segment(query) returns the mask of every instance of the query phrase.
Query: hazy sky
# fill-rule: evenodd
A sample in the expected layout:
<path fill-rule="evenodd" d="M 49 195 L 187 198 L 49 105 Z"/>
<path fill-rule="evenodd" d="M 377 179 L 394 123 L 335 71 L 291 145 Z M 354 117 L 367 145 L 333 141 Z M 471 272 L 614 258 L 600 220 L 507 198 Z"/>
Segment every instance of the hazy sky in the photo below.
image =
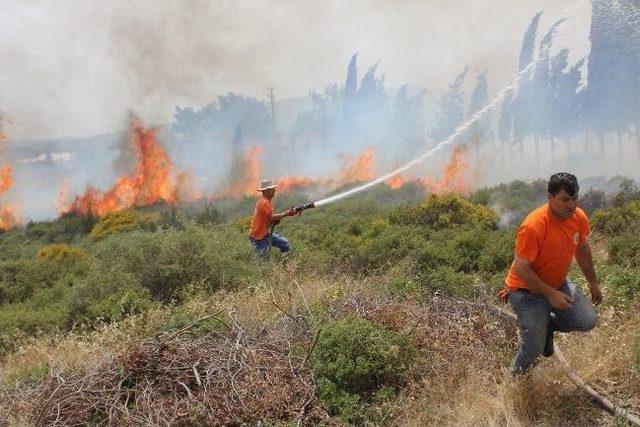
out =
<path fill-rule="evenodd" d="M 379 59 L 389 87 L 407 83 L 439 90 L 468 64 L 473 74 L 488 69 L 492 93 L 511 78 L 525 29 L 534 14 L 542 10 L 541 33 L 560 17 L 570 17 L 557 36 L 556 48 L 571 47 L 574 60 L 588 51 L 589 0 L 255 0 L 137 0 L 0 0 L 0 110 L 14 122 L 8 130 L 13 138 L 42 138 L 89 135 L 122 129 L 128 111 L 133 110 L 151 122 L 168 122 L 176 105 L 201 106 L 223 92 L 234 91 L 264 99 L 268 87 L 275 87 L 277 97 L 305 96 L 312 87 L 320 89 L 333 81 L 343 81 L 349 56 L 358 51 L 361 71 Z"/>

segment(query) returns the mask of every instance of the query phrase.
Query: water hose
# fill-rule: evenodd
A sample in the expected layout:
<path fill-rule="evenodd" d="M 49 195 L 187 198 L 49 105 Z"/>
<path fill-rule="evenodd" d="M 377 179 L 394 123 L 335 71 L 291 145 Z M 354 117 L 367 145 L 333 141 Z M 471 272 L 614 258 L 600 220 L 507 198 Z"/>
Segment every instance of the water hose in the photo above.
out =
<path fill-rule="evenodd" d="M 631 424 L 635 426 L 640 427 L 640 418 L 632 414 L 627 410 L 615 404 L 610 400 L 600 394 L 581 379 L 570 367 L 557 343 L 554 342 L 554 355 L 560 364 L 563 371 L 575 385 L 579 387 L 593 399 L 599 403 L 602 407 L 615 416 L 623 417 Z M 512 313 L 503 310 L 490 304 L 486 304 L 492 311 L 500 317 L 514 321 L 517 321 L 517 317 Z"/>

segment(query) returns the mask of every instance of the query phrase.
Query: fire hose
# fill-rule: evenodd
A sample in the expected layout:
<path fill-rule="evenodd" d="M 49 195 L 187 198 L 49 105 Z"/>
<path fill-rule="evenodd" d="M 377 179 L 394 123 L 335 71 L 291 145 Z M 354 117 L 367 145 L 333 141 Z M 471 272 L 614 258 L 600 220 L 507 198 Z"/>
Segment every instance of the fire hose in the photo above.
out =
<path fill-rule="evenodd" d="M 632 414 L 627 410 L 615 404 L 610 400 L 602 395 L 584 382 L 570 367 L 558 345 L 554 342 L 554 355 L 560 364 L 563 371 L 575 385 L 581 388 L 594 400 L 599 403 L 602 407 L 615 416 L 623 417 L 632 425 L 640 427 L 640 418 Z M 516 316 L 512 313 L 508 312 L 489 304 L 486 305 L 498 316 L 512 321 L 517 321 Z"/>

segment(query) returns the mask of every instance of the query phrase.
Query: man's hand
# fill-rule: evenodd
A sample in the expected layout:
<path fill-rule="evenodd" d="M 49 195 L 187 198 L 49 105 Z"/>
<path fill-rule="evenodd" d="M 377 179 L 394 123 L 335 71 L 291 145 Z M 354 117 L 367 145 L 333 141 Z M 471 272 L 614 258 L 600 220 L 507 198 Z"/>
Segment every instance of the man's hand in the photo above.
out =
<path fill-rule="evenodd" d="M 297 213 L 294 208 L 288 208 L 286 212 L 287 216 L 293 216 L 297 214 Z"/>
<path fill-rule="evenodd" d="M 547 297 L 550 303 L 555 309 L 564 310 L 569 309 L 573 303 L 573 299 L 569 296 L 558 290 L 554 289 Z"/>
<path fill-rule="evenodd" d="M 599 305 L 602 301 L 603 298 L 601 290 L 599 285 L 598 282 L 594 282 L 590 284 L 589 285 L 590 292 L 591 294 L 591 298 L 594 305 Z"/>

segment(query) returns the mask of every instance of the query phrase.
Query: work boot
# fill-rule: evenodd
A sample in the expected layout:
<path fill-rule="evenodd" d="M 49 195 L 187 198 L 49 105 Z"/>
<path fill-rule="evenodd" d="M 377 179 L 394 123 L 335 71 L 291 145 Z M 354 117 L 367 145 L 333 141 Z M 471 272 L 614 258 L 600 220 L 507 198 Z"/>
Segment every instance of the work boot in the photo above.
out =
<path fill-rule="evenodd" d="M 552 326 L 553 325 L 549 325 L 547 331 L 547 332 L 543 354 L 544 357 L 549 357 L 553 355 L 554 353 L 554 330 Z"/>

